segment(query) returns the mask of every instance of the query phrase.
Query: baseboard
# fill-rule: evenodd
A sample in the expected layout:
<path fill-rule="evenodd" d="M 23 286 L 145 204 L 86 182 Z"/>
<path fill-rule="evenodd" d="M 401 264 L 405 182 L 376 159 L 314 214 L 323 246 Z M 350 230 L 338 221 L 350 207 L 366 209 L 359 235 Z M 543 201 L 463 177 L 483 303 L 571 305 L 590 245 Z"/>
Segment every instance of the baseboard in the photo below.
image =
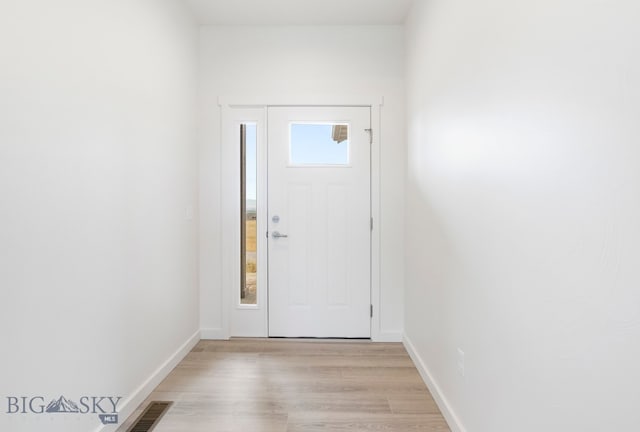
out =
<path fill-rule="evenodd" d="M 430 372 L 425 363 L 416 350 L 415 347 L 408 337 L 405 334 L 403 342 L 406 349 L 437 404 L 452 432 L 466 432 L 466 430 L 450 404 Z"/>
<path fill-rule="evenodd" d="M 403 336 L 402 332 L 380 332 L 377 336 L 373 341 L 376 342 L 403 342 Z"/>
<path fill-rule="evenodd" d="M 124 422 L 153 391 L 160 383 L 184 358 L 200 340 L 200 330 L 198 330 L 175 352 L 146 380 L 120 405 L 118 415 L 120 423 Z M 113 426 L 100 425 L 95 432 L 103 432 L 108 429 L 113 431 Z"/>
<path fill-rule="evenodd" d="M 200 334 L 201 339 L 206 340 L 227 340 L 230 338 L 222 328 L 202 328 Z"/>

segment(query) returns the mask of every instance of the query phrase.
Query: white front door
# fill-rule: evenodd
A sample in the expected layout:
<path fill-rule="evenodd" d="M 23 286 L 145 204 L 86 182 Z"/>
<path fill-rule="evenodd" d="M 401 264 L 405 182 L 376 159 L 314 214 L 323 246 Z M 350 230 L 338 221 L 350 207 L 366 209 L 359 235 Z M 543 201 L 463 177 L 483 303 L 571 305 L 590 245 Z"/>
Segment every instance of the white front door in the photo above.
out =
<path fill-rule="evenodd" d="M 371 245 L 370 210 L 370 107 L 269 107 L 268 113 L 268 243 L 269 337 L 321 337 L 370 338 L 370 249 Z"/>

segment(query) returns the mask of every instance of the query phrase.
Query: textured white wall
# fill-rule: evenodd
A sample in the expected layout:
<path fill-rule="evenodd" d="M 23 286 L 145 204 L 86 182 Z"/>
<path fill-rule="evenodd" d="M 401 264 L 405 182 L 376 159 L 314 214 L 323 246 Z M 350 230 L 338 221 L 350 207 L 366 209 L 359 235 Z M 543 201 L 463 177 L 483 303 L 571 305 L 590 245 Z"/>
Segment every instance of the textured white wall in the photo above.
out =
<path fill-rule="evenodd" d="M 181 2 L 172 0 L 103 1 L 95 0 L 3 0 L 0 4 L 0 328 L 2 343 L 0 359 L 0 430 L 6 431 L 90 431 L 100 425 L 96 416 L 7 416 L 6 396 L 42 396 L 115 395 L 127 397 L 198 330 L 197 231 L 197 148 L 195 136 L 197 61 L 197 30 Z"/>
<path fill-rule="evenodd" d="M 454 412 L 469 432 L 498 432 L 639 430 L 640 426 L 640 368 L 640 222 L 640 50 L 640 5 L 636 1 L 546 0 L 531 2 L 504 0 L 435 0 L 416 3 L 408 24 L 408 143 L 406 335 Z M 457 369 L 457 347 L 465 351 L 465 377 Z"/>
<path fill-rule="evenodd" d="M 201 102 L 200 200 L 201 206 L 200 245 L 201 324 L 207 335 L 217 335 L 223 327 L 222 316 L 221 251 L 220 176 L 220 114 L 217 96 L 225 96 L 230 100 L 255 97 L 262 98 L 302 95 L 360 95 L 385 96 L 385 104 L 382 110 L 382 150 L 381 187 L 382 215 L 381 228 L 382 242 L 381 277 L 382 292 L 381 331 L 390 335 L 401 335 L 403 319 L 403 251 L 404 171 L 406 157 L 404 131 L 404 70 L 403 29 L 399 26 L 273 27 L 204 27 L 201 31 L 201 55 L 200 86 Z"/>

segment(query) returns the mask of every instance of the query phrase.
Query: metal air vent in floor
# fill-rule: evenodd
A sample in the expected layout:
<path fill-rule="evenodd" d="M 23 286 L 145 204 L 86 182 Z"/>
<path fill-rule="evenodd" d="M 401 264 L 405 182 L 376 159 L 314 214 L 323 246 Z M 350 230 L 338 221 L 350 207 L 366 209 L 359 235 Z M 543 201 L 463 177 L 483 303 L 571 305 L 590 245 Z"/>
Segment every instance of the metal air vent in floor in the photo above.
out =
<path fill-rule="evenodd" d="M 126 432 L 150 432 L 158 423 L 162 417 L 168 410 L 173 403 L 174 402 L 162 401 L 152 401 L 142 413 L 131 427 Z"/>

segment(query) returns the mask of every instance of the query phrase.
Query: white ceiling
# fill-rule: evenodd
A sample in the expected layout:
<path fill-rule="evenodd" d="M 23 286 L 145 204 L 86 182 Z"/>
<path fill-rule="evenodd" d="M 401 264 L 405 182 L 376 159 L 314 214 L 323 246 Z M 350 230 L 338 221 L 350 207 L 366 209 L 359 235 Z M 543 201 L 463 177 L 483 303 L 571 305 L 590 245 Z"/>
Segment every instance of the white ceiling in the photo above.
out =
<path fill-rule="evenodd" d="M 204 25 L 367 25 L 402 24 L 405 18 L 413 0 L 185 0 L 191 6 L 198 21 Z"/>

